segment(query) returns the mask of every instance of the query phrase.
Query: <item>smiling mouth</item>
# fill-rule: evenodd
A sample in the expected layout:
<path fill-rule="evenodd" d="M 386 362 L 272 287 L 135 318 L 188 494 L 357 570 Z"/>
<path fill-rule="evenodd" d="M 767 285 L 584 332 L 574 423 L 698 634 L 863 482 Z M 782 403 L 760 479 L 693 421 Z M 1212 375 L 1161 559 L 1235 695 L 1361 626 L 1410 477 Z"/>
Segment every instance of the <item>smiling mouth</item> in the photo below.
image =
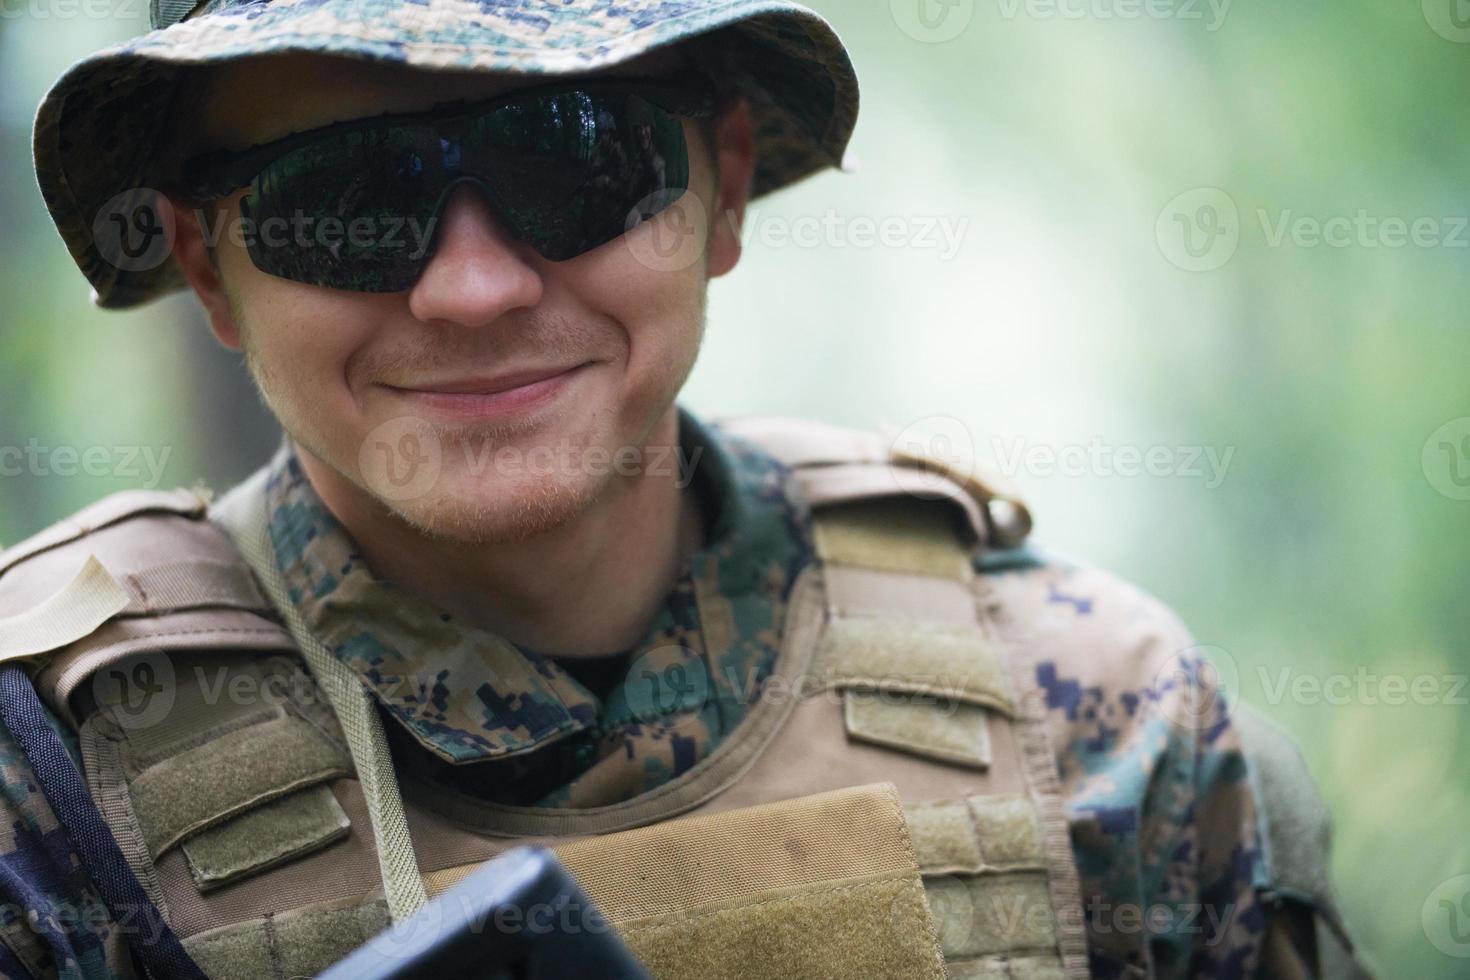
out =
<path fill-rule="evenodd" d="M 384 389 L 412 402 L 421 410 L 430 414 L 461 419 L 475 419 L 526 413 L 551 401 L 564 390 L 590 366 L 588 362 L 570 367 L 560 367 L 511 372 L 505 374 L 408 383 L 403 385 L 383 384 Z"/>

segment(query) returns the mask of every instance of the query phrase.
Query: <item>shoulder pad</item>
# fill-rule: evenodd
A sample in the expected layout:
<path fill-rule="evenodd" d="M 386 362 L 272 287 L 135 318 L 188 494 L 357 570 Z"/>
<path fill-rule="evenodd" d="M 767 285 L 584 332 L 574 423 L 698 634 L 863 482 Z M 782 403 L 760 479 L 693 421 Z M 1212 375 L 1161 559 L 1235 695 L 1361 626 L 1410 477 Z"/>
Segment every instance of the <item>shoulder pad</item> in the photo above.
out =
<path fill-rule="evenodd" d="M 122 491 L 104 498 L 7 549 L 0 550 L 0 577 L 11 567 L 32 556 L 55 547 L 66 544 L 99 529 L 136 515 L 147 513 L 168 513 L 184 515 L 203 515 L 208 502 L 207 496 L 200 492 L 180 488 L 171 491 L 139 490 Z"/>
<path fill-rule="evenodd" d="M 69 719 L 68 695 L 92 672 L 122 657 L 138 653 L 226 648 L 290 650 L 295 648 L 227 534 L 206 519 L 207 495 L 183 489 L 166 492 L 129 491 L 109 496 L 50 527 L 0 555 L 0 661 L 28 660 L 37 671 L 37 687 L 53 708 Z"/>
<path fill-rule="evenodd" d="M 792 470 L 813 507 L 888 496 L 906 496 L 947 500 L 964 511 L 976 539 L 994 548 L 1016 548 L 1024 542 L 1032 527 L 1030 511 L 1006 478 L 966 453 L 942 459 L 897 439 L 897 435 L 845 428 L 816 421 L 773 417 L 751 417 L 718 421 L 721 430 L 754 443 Z"/>

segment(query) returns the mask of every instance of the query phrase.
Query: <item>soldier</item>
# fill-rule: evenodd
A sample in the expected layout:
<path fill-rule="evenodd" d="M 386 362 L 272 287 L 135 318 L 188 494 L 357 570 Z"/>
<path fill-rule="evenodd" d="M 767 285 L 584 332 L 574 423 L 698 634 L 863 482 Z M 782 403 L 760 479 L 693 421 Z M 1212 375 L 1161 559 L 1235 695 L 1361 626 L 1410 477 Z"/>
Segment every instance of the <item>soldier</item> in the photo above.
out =
<path fill-rule="evenodd" d="M 966 463 L 928 458 L 869 434 L 791 420 L 700 421 L 675 403 L 700 346 L 707 281 L 736 267 L 745 203 L 840 161 L 857 116 L 857 80 L 842 44 L 821 17 L 785 0 L 481 0 L 157 0 L 152 33 L 75 65 L 45 97 L 35 127 L 36 166 L 49 211 L 103 308 L 125 308 L 189 287 L 224 345 L 240 351 L 287 437 L 275 459 L 217 502 L 191 491 L 122 493 L 99 502 L 0 557 L 0 755 L 5 770 L 0 971 L 18 977 L 287 977 L 318 973 L 515 843 L 549 844 L 656 977 L 1161 977 L 1338 976 L 1357 969 L 1326 881 L 1326 819 L 1294 748 L 1221 693 L 1178 620 L 1135 588 L 1026 546 L 1031 517 L 1016 496 Z"/>

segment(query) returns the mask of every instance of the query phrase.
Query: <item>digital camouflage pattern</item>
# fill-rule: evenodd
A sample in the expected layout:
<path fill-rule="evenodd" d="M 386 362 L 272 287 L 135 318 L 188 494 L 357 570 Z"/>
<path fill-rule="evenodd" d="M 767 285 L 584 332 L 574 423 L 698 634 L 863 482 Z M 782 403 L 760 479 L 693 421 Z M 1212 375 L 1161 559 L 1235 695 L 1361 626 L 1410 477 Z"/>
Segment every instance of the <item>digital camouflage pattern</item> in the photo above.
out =
<path fill-rule="evenodd" d="M 552 662 L 454 620 L 374 579 L 286 456 L 275 467 L 273 531 L 299 610 L 373 689 L 391 718 L 398 764 L 431 768 L 433 778 L 511 803 L 589 807 L 654 790 L 694 764 L 731 732 L 756 696 L 776 652 L 789 588 L 812 556 L 810 515 L 786 469 L 754 447 L 684 415 L 680 436 L 687 454 L 702 451 L 696 484 L 715 532 L 670 594 L 620 686 L 602 703 Z M 1299 975 L 1294 964 L 1312 962 L 1310 930 L 1270 943 L 1272 871 L 1262 853 L 1260 810 L 1231 711 L 1180 622 L 1156 600 L 1102 572 L 1025 551 L 977 553 L 976 564 L 999 610 L 998 629 L 1049 651 L 1035 669 L 1045 699 L 1081 881 L 1092 974 L 1104 978 L 1230 978 Z M 36 976 L 130 976 L 117 948 L 117 924 L 108 920 L 14 741 L 0 726 L 1 809 L 7 833 L 0 861 L 0 937 Z M 64 937 L 47 917 L 25 924 L 26 895 L 42 895 L 47 907 L 88 909 Z M 53 950 L 77 950 L 76 963 L 57 969 Z"/>
<path fill-rule="evenodd" d="M 757 144 L 754 196 L 778 189 L 825 167 L 840 165 L 857 118 L 857 79 L 842 43 L 819 15 L 786 0 L 390 0 L 206 0 L 183 21 L 99 52 L 73 66 L 52 88 L 38 109 L 33 138 L 36 170 L 43 197 L 69 250 L 105 308 L 122 308 L 148 301 L 184 284 L 163 237 L 159 191 L 175 185 L 178 175 L 155 157 L 181 94 L 198 88 L 184 74 L 198 66 L 266 54 L 312 52 L 433 69 L 481 70 L 541 77 L 596 71 L 630 60 L 654 49 L 699 38 L 700 50 L 726 85 L 750 99 Z M 193 7 L 164 1 L 164 23 Z"/>
<path fill-rule="evenodd" d="M 775 662 L 789 591 L 812 553 L 809 513 L 789 489 L 790 470 L 748 444 L 701 425 L 686 413 L 681 416 L 681 447 L 710 511 L 711 539 L 689 562 L 640 645 L 629 652 L 628 676 L 602 702 L 553 660 L 511 644 L 377 578 L 312 488 L 291 451 L 277 456 L 267 486 L 270 534 L 289 594 L 313 634 L 360 676 L 392 718 L 442 765 L 431 766 L 437 778 L 473 795 L 526 805 L 587 807 L 619 802 L 666 782 L 705 758 L 743 720 Z M 700 609 L 734 626 L 735 635 L 709 644 L 700 623 Z M 486 761 L 522 755 L 509 769 Z"/>
<path fill-rule="evenodd" d="M 1091 969 L 1095 977 L 1245 977 L 1263 975 L 1267 914 L 1255 886 L 1265 878 L 1257 809 L 1240 740 L 1224 695 L 1186 628 L 1157 600 L 1103 572 L 1056 559 L 1038 560 L 993 573 L 995 593 L 1011 620 L 1035 635 L 1056 635 L 1056 654 L 1038 663 L 1035 677 L 1046 699 L 1082 890 Z M 1068 642 L 1094 655 L 1103 637 L 1117 656 L 1066 655 Z"/>

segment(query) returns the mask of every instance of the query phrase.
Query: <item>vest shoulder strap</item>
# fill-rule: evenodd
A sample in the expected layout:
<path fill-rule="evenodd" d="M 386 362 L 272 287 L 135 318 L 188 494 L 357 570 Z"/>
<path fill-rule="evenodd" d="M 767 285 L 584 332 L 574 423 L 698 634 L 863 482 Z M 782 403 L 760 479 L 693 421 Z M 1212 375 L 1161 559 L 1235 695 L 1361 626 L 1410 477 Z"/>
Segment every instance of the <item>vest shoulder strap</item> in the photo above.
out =
<path fill-rule="evenodd" d="M 41 695 L 63 719 L 75 726 L 68 698 L 87 677 L 108 664 L 135 653 L 217 649 L 294 650 L 294 646 L 229 537 L 206 518 L 207 497 L 199 492 L 183 489 L 165 492 L 128 491 L 110 496 L 44 530 L 0 555 L 0 661 L 22 661 L 32 669 Z"/>
<path fill-rule="evenodd" d="M 948 501 L 963 513 L 975 540 L 989 548 L 1009 549 L 1021 546 L 1033 526 L 1029 510 L 1008 479 L 968 452 L 947 450 L 941 454 L 934 445 L 896 435 L 847 428 L 810 420 L 774 417 L 747 417 L 719 421 L 721 430 L 759 446 L 792 471 L 809 502 L 816 507 L 893 497 Z"/>
<path fill-rule="evenodd" d="M 137 515 L 149 513 L 192 515 L 202 514 L 207 504 L 207 496 L 198 492 L 181 488 L 168 491 L 129 490 L 112 494 L 61 520 L 23 541 L 0 552 L 0 575 L 4 574 L 9 568 L 44 551 L 69 543 L 102 528 Z"/>

